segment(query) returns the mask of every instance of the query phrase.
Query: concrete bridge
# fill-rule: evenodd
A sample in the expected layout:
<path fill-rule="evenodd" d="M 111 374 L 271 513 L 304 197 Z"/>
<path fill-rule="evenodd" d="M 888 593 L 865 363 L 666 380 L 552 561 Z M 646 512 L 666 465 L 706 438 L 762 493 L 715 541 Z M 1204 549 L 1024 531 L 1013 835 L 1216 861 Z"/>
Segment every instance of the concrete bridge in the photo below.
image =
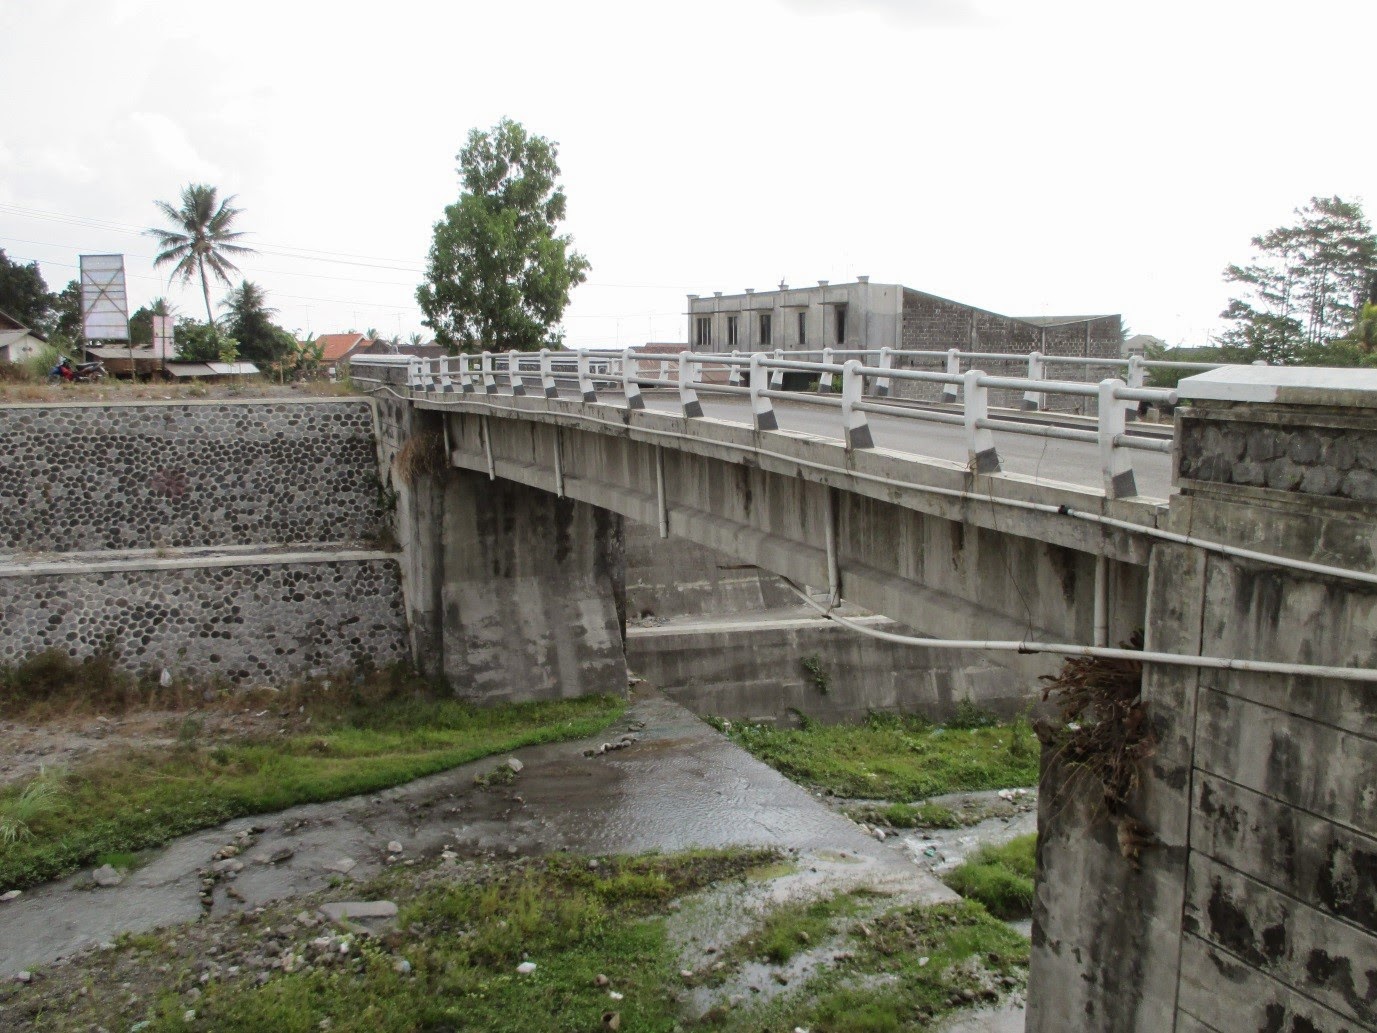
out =
<path fill-rule="evenodd" d="M 1231 367 L 1182 382 L 1173 434 L 1129 426 L 1140 401 L 1178 401 L 1116 380 L 1095 385 L 830 363 L 789 363 L 766 356 L 679 358 L 676 372 L 634 359 L 478 356 L 421 366 L 364 360 L 353 374 L 375 390 L 398 503 L 408 607 L 418 659 L 484 694 L 607 691 L 623 676 L 619 519 L 628 517 L 874 610 L 936 639 L 960 641 L 951 661 L 957 685 L 999 678 L 1030 692 L 1063 653 L 1096 651 L 1146 630 L 1142 700 L 1148 738 L 1129 803 L 1107 807 L 1103 788 L 1051 748 L 1046 758 L 1029 1030 L 1322 1030 L 1377 1029 L 1377 539 L 1377 374 Z M 996 411 L 989 391 L 1091 398 L 1093 421 Z M 878 389 L 886 376 L 959 389 L 959 405 L 899 405 Z M 840 391 L 800 397 L 772 381 L 784 369 L 837 380 Z M 698 377 L 693 365 L 718 363 L 725 377 Z"/>

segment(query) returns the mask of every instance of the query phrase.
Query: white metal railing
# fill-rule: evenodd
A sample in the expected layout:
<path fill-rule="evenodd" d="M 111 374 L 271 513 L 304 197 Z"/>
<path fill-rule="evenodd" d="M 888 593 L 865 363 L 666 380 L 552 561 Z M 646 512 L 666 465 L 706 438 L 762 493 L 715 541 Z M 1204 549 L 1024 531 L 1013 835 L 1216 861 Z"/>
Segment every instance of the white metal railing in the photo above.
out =
<path fill-rule="evenodd" d="M 561 398 L 560 385 L 573 386 L 585 403 L 617 404 L 599 397 L 600 389 L 620 396 L 620 408 L 645 410 L 642 388 L 677 391 L 681 416 L 688 419 L 703 417 L 700 393 L 748 397 L 752 423 L 757 432 L 779 429 L 773 401 L 786 400 L 830 408 L 839 412 L 842 436 L 848 451 L 875 447 L 867 413 L 963 427 L 970 470 L 984 475 L 1001 469 L 994 432 L 1025 435 L 1097 444 L 1106 495 L 1116 499 L 1137 494 L 1130 453 L 1137 451 L 1171 453 L 1171 439 L 1127 433 L 1127 422 L 1139 403 L 1176 404 L 1176 392 L 1110 378 L 1097 383 L 989 375 L 979 369 L 928 371 L 895 367 L 880 350 L 880 365 L 866 365 L 856 357 L 832 362 L 840 354 L 829 349 L 820 363 L 760 352 L 721 354 L 684 352 L 670 356 L 648 356 L 629 349 L 623 352 L 509 352 L 410 360 L 407 386 L 417 392 L 526 396 L 534 381 L 546 399 Z M 990 416 L 989 391 L 1012 390 L 1040 403 L 1049 395 L 1094 398 L 1097 404 L 1094 429 Z M 885 400 L 894 380 L 940 385 L 943 395 L 961 403 L 959 411 L 925 409 Z M 819 394 L 783 390 L 783 374 L 794 371 L 819 378 Z M 981 358 L 1004 357 L 996 353 L 947 353 L 926 354 Z M 1030 360 L 1029 370 L 1046 369 Z"/>

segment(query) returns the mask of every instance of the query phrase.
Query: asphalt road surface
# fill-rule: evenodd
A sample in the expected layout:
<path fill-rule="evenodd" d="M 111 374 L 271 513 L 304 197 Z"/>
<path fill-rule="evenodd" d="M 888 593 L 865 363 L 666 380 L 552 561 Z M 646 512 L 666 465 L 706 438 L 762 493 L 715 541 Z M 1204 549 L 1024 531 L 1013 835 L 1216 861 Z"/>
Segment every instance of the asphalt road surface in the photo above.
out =
<path fill-rule="evenodd" d="M 995 442 L 1003 471 L 1084 486 L 1102 487 L 1099 451 L 1095 444 L 995 431 Z M 965 464 L 967 457 L 963 427 L 888 415 L 866 414 L 876 446 Z M 842 438 L 840 411 L 832 408 L 774 400 L 779 427 L 838 439 Z M 1131 454 L 1139 494 L 1163 500 L 1169 496 L 1171 485 L 1171 457 L 1167 454 L 1134 450 Z M 749 402 L 744 398 L 723 398 L 700 394 L 705 416 L 750 424 Z M 676 413 L 680 408 L 676 395 L 646 393 L 647 408 Z"/>

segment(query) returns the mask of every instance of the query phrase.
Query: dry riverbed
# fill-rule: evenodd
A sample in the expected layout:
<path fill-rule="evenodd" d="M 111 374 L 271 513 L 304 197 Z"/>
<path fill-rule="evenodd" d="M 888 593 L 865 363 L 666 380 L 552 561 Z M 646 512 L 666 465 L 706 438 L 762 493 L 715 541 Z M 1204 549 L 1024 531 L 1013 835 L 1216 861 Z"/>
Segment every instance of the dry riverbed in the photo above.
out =
<path fill-rule="evenodd" d="M 457 1000 L 499 1002 L 514 1024 L 476 1025 L 436 1012 L 432 1028 L 595 1029 L 607 1011 L 628 1029 L 671 1029 L 701 1022 L 742 1029 L 851 1028 L 841 1017 L 874 1008 L 902 1019 L 897 1028 L 926 1029 L 950 1011 L 1018 995 L 1027 942 L 955 895 L 922 867 L 924 830 L 896 830 L 884 838 L 774 772 L 659 694 L 643 693 L 615 726 L 594 740 L 528 747 L 461 767 L 379 793 L 230 822 L 144 854 L 116 885 L 95 886 L 90 871 L 29 890 L 0 908 L 0 1028 L 124 1030 L 144 1020 L 157 1029 L 293 1028 L 410 1029 L 359 1005 L 337 980 L 362 987 L 394 1009 L 458 1007 Z M 500 910 L 513 922 L 530 911 L 532 896 L 569 904 L 543 924 L 557 930 L 569 915 L 584 915 L 553 940 L 498 934 L 483 924 Z M 326 901 L 382 900 L 399 904 L 400 916 L 364 923 L 328 918 L 317 910 Z M 971 807 L 1011 810 L 984 817 L 1002 828 L 1028 813 L 1026 799 L 992 797 Z M 592 1025 L 550 1023 L 558 999 Z M 504 943 L 490 958 L 469 949 L 489 933 Z M 966 847 L 958 828 L 941 848 L 944 860 Z M 721 851 L 709 865 L 683 850 Z"/>

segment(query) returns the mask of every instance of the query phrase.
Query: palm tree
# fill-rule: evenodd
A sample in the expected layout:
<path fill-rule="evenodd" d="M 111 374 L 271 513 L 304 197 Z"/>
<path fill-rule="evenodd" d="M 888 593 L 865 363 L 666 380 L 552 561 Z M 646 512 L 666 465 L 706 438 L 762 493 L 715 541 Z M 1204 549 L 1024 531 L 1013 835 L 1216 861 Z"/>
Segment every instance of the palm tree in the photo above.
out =
<path fill-rule="evenodd" d="M 257 321 L 267 322 L 278 311 L 267 306 L 265 293 L 261 287 L 244 279 L 240 286 L 230 290 L 221 304 L 228 312 L 231 321 L 242 323 Z"/>
<path fill-rule="evenodd" d="M 210 303 L 207 267 L 216 279 L 227 286 L 231 283 L 230 273 L 239 272 L 228 256 L 254 253 L 252 249 L 235 243 L 244 233 L 232 229 L 233 221 L 242 210 L 232 207 L 234 196 L 219 200 L 215 186 L 189 183 L 182 191 L 178 209 L 163 201 L 154 201 L 160 212 L 178 228 L 174 230 L 151 228 L 145 232 L 157 239 L 160 250 L 155 259 L 155 267 L 175 262 L 170 278 L 180 278 L 183 284 L 189 283 L 194 275 L 199 274 L 209 324 L 214 322 Z"/>

